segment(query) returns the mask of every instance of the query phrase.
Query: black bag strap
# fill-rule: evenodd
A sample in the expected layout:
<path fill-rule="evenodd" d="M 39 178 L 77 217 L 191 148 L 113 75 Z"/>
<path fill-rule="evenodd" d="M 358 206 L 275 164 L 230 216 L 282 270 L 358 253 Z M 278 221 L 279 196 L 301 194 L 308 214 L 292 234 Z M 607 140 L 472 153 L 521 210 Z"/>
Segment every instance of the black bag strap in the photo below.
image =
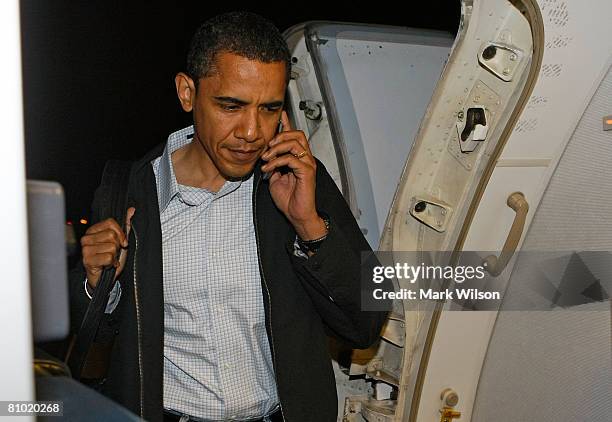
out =
<path fill-rule="evenodd" d="M 109 266 L 104 268 L 73 344 L 68 360 L 68 364 L 73 378 L 80 379 L 87 359 L 87 355 L 94 341 L 105 311 L 110 293 L 113 288 L 116 270 L 114 266 Z M 125 232 L 125 219 L 126 215 L 128 190 L 132 163 L 127 161 L 111 160 L 106 163 L 93 212 L 92 221 L 97 222 L 107 218 L 114 218 Z"/>

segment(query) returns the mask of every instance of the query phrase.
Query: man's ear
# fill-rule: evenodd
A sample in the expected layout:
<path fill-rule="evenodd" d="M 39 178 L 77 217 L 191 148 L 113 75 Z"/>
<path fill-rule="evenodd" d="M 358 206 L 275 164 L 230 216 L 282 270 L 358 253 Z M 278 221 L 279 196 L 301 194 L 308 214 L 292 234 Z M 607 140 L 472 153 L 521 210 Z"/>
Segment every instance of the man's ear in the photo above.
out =
<path fill-rule="evenodd" d="M 177 95 L 182 107 L 185 112 L 191 112 L 196 98 L 196 91 L 194 82 L 192 78 L 185 73 L 179 72 L 175 78 L 175 83 Z"/>

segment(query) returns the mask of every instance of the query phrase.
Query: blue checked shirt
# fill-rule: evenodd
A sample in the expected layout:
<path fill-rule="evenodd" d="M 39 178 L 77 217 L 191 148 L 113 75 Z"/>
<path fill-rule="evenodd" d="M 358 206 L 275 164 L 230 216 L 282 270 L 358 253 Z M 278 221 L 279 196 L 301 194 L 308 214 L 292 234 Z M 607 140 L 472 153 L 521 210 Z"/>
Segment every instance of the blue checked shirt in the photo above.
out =
<path fill-rule="evenodd" d="M 157 184 L 162 235 L 164 303 L 164 408 L 208 420 L 240 419 L 260 418 L 274 410 L 278 403 L 278 399 L 270 349 L 266 332 L 264 308 L 253 219 L 252 201 L 253 177 L 243 181 L 227 181 L 216 194 L 205 189 L 178 185 L 172 165 L 171 154 L 191 141 L 194 127 L 188 127 L 170 135 L 163 155 L 152 162 Z"/>

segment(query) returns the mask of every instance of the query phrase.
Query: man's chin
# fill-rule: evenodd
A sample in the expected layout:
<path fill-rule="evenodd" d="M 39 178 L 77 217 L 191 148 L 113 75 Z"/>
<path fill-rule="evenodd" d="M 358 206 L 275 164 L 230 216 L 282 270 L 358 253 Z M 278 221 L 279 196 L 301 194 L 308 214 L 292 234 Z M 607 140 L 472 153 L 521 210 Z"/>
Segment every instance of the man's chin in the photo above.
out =
<path fill-rule="evenodd" d="M 228 166 L 223 170 L 223 174 L 225 179 L 231 181 L 238 181 L 248 179 L 254 171 L 256 162 L 253 162 L 252 164 L 236 166 L 236 165 L 232 166 Z"/>

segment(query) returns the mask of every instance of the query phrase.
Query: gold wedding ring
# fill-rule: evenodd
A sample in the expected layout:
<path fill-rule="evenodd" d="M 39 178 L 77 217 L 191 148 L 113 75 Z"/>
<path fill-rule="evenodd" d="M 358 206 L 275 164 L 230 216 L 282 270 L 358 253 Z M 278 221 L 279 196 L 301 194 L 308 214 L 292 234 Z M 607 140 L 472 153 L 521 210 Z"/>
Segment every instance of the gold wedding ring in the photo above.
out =
<path fill-rule="evenodd" d="M 295 157 L 299 159 L 300 159 L 306 155 L 307 153 L 304 149 L 302 152 L 298 154 L 294 154 Z"/>

